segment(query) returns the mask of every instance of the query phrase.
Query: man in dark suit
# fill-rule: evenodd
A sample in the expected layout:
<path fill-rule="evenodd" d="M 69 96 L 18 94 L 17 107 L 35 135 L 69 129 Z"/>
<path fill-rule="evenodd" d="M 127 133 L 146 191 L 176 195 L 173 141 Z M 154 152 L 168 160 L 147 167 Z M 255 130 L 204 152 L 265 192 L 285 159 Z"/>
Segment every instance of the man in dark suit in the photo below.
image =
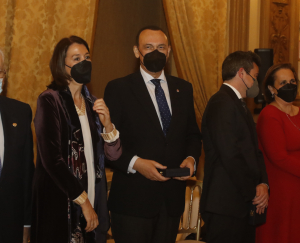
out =
<path fill-rule="evenodd" d="M 33 147 L 31 127 L 32 113 L 29 105 L 0 95 L 0 243 L 9 243 L 28 242 L 31 220 L 31 194 L 32 180 L 34 168 L 33 157 Z M 2 82 L 5 76 L 5 72 L 3 66 L 3 54 L 0 50 L 0 87 L 2 87 Z"/>
<path fill-rule="evenodd" d="M 186 179 L 193 175 L 201 152 L 201 135 L 196 122 L 193 101 L 193 90 L 191 84 L 181 79 L 163 74 L 163 70 L 170 51 L 168 40 L 163 31 L 155 27 L 143 28 L 138 34 L 137 42 L 133 49 L 135 56 L 141 60 L 140 72 L 109 82 L 106 88 L 104 98 L 110 112 L 112 121 L 119 130 L 123 148 L 123 155 L 116 161 L 110 161 L 109 164 L 115 169 L 108 203 L 111 215 L 112 232 L 116 243 L 128 242 L 133 243 L 155 242 L 174 243 L 177 233 L 180 216 L 184 211 Z M 156 169 L 174 168 L 185 167 L 190 168 L 190 176 L 174 178 L 165 178 Z"/>
<path fill-rule="evenodd" d="M 224 60 L 222 67 L 222 76 L 224 83 L 216 94 L 211 97 L 206 108 L 203 116 L 202 125 L 203 141 L 205 154 L 205 163 L 203 189 L 200 206 L 202 217 L 207 225 L 208 235 L 208 243 L 216 242 L 245 243 L 255 243 L 255 226 L 249 224 L 249 217 L 248 213 L 252 203 L 256 208 L 257 213 L 263 213 L 268 204 L 268 181 L 262 153 L 258 150 L 258 144 L 255 127 L 252 116 L 242 99 L 246 97 L 255 97 L 259 92 L 258 84 L 256 79 L 258 75 L 260 63 L 259 57 L 255 54 L 251 52 L 243 52 L 239 51 L 231 54 Z"/>

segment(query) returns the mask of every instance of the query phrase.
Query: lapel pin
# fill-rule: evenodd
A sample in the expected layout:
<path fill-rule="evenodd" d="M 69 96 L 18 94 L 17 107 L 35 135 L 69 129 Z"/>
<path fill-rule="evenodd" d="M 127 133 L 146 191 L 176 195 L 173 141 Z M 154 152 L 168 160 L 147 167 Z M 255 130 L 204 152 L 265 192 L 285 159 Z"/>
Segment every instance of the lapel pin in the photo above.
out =
<path fill-rule="evenodd" d="M 179 89 L 177 89 L 177 92 L 179 92 Z"/>
<path fill-rule="evenodd" d="M 11 124 L 15 127 L 17 126 L 17 123 L 15 123 Z"/>

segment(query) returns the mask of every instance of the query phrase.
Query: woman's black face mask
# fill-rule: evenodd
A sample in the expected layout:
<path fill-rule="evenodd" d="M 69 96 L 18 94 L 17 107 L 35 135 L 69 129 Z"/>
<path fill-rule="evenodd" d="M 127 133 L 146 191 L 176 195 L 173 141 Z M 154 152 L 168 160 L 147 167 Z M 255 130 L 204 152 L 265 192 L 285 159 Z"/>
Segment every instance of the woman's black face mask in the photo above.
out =
<path fill-rule="evenodd" d="M 67 67 L 71 68 L 71 77 L 78 83 L 82 84 L 86 84 L 90 82 L 91 81 L 91 77 L 92 65 L 90 61 L 84 60 L 76 64 L 71 67 L 65 64 Z"/>
<path fill-rule="evenodd" d="M 278 91 L 277 96 L 278 97 L 285 101 L 289 103 L 294 101 L 296 99 L 297 93 L 297 85 L 289 83 L 287 83 L 279 89 L 278 90 L 274 87 L 277 91 Z"/>

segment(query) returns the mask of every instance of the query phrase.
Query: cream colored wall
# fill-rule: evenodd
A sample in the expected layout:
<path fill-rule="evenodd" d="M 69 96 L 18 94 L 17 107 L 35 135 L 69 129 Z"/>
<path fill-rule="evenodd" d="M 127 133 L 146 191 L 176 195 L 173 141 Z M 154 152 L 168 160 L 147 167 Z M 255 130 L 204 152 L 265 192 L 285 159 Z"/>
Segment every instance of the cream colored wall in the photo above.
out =
<path fill-rule="evenodd" d="M 251 0 L 250 3 L 250 11 L 249 30 L 249 50 L 254 51 L 254 49 L 259 48 L 259 42 L 260 24 L 260 10 L 261 0 Z"/>

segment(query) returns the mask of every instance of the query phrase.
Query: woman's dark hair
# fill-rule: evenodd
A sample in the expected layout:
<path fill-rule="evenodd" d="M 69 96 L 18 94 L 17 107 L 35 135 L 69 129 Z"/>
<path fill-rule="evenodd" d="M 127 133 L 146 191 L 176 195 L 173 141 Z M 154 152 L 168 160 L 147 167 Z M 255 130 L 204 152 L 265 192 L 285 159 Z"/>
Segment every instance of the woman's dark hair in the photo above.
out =
<path fill-rule="evenodd" d="M 61 90 L 65 89 L 68 85 L 68 84 L 67 80 L 71 80 L 71 76 L 66 72 L 65 67 L 65 60 L 68 49 L 73 43 L 83 44 L 87 49 L 89 52 L 89 48 L 87 42 L 81 38 L 77 36 L 71 36 L 68 38 L 64 38 L 59 41 L 55 47 L 54 50 L 52 57 L 49 64 L 53 79 L 53 80 L 49 86 L 46 87 L 56 90 Z"/>
<path fill-rule="evenodd" d="M 270 67 L 267 72 L 263 82 L 263 90 L 262 90 L 266 101 L 268 104 L 274 101 L 274 96 L 273 98 L 271 92 L 268 88 L 268 86 L 270 86 L 274 87 L 274 84 L 276 77 L 277 70 L 278 71 L 282 69 L 288 69 L 292 71 L 297 84 L 297 86 L 299 82 L 297 74 L 293 66 L 289 63 L 284 63 L 282 64 L 277 64 Z"/>

